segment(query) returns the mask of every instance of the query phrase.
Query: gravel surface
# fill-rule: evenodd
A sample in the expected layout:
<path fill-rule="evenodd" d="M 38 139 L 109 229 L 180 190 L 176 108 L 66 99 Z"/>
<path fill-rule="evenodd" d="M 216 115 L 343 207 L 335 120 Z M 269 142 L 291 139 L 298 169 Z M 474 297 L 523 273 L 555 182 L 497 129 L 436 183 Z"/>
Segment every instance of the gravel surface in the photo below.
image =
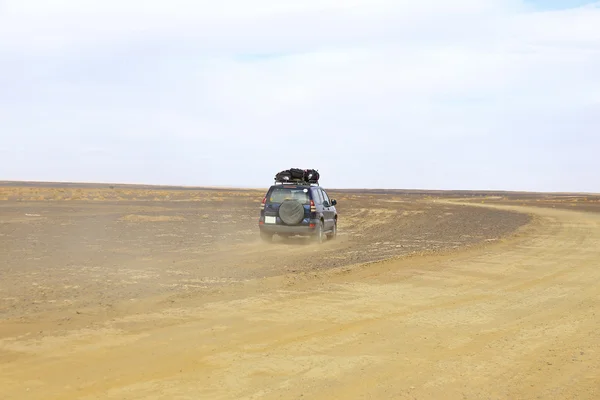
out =
<path fill-rule="evenodd" d="M 118 303 L 157 295 L 200 292 L 225 284 L 233 284 L 257 278 L 293 273 L 303 273 L 416 253 L 444 250 L 498 239 L 528 222 L 529 217 L 523 214 L 436 203 L 422 196 L 357 193 L 330 193 L 337 200 L 340 217 L 338 239 L 318 247 L 303 239 L 284 241 L 276 238 L 273 244 L 262 243 L 258 237 L 257 220 L 262 192 L 172 191 L 124 190 L 116 195 L 110 189 L 58 191 L 51 189 L 29 189 L 16 193 L 14 187 L 6 200 L 0 202 L 0 317 L 18 316 L 51 310 L 76 310 L 86 307 L 111 307 Z"/>

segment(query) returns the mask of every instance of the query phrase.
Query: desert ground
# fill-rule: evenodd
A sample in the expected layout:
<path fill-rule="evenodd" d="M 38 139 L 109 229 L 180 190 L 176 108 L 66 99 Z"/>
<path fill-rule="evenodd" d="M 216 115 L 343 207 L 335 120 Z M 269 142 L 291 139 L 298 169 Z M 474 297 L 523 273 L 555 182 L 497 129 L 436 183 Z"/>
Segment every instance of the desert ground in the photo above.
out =
<path fill-rule="evenodd" d="M 329 190 L 330 196 L 338 200 L 339 237 L 320 246 L 301 239 L 264 244 L 258 239 L 257 218 L 264 190 L 249 190 L 78 184 L 0 183 L 0 399 L 556 399 L 600 399 L 600 196 L 588 194 L 540 194 L 497 192 L 461 192 L 350 190 Z"/>

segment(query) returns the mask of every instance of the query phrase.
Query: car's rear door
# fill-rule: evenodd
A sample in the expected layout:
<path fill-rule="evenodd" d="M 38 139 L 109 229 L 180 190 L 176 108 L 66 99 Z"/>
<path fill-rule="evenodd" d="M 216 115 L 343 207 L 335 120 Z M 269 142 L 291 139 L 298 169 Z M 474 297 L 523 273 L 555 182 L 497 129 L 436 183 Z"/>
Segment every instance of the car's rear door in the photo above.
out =
<path fill-rule="evenodd" d="M 325 222 L 326 217 L 324 213 L 323 198 L 322 192 L 321 192 L 320 188 L 316 187 L 315 187 L 313 188 L 312 189 L 312 200 L 314 201 L 317 214 L 317 218 L 323 217 L 324 221 L 324 224 L 326 224 L 326 220 Z"/>
<path fill-rule="evenodd" d="M 331 202 L 326 192 L 320 187 L 321 195 L 323 199 L 323 212 L 325 221 L 324 225 L 326 230 L 332 230 L 335 222 L 334 219 L 335 213 L 332 207 Z"/>
<path fill-rule="evenodd" d="M 265 224 L 274 224 L 281 225 L 283 223 L 279 217 L 279 209 L 282 203 L 286 200 L 290 200 L 294 199 L 301 202 L 305 210 L 305 218 L 307 222 L 310 215 L 310 207 L 308 193 L 308 189 L 291 186 L 286 186 L 282 185 L 273 187 L 271 189 L 267 195 L 264 212 L 265 218 Z"/>

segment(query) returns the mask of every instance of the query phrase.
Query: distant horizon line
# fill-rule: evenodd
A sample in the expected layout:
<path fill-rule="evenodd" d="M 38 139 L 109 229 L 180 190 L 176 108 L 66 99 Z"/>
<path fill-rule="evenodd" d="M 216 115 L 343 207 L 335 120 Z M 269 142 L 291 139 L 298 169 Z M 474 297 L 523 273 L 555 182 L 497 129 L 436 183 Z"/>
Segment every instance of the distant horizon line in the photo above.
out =
<path fill-rule="evenodd" d="M 33 185 L 50 186 L 54 185 L 83 186 L 123 187 L 142 187 L 161 188 L 195 190 L 193 189 L 203 190 L 264 190 L 273 184 L 266 185 L 265 187 L 221 186 L 208 185 L 204 186 L 199 185 L 163 184 L 136 183 L 88 181 L 49 181 L 27 180 L 0 180 L 0 186 L 6 185 L 17 186 L 20 184 L 26 185 Z M 334 188 L 327 188 L 328 191 L 351 191 L 355 190 L 360 191 L 393 191 L 416 192 L 455 192 L 500 193 L 533 194 L 582 195 L 589 195 L 598 196 L 600 193 L 586 192 L 550 191 L 504 190 L 506 189 L 452 189 L 388 188 L 370 188 L 366 187 L 360 188 Z"/>

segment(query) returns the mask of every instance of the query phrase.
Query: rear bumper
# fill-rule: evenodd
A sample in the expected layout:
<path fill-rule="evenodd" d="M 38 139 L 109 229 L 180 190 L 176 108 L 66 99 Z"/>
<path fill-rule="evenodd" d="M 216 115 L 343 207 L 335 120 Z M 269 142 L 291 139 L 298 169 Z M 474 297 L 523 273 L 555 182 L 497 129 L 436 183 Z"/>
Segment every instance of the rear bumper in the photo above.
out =
<path fill-rule="evenodd" d="M 263 224 L 258 226 L 262 232 L 276 234 L 280 233 L 282 234 L 305 235 L 312 235 L 315 231 L 315 227 L 311 227 L 308 225 L 302 225 L 294 226 L 271 224 Z"/>

